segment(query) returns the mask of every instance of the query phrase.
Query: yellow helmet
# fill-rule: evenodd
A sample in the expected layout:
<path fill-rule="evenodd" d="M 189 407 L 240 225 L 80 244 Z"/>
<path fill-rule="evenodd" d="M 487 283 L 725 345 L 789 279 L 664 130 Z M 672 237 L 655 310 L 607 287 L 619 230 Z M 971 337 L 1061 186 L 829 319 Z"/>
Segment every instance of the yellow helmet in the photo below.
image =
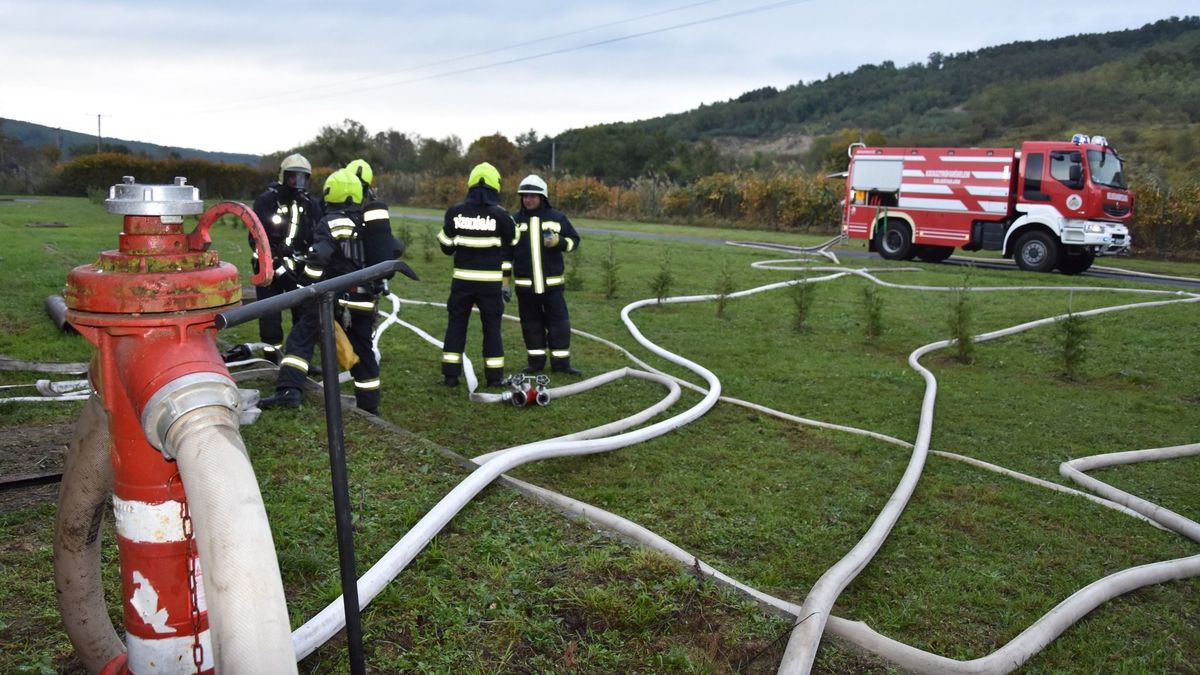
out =
<path fill-rule="evenodd" d="M 344 168 L 332 173 L 325 181 L 323 193 L 325 203 L 333 205 L 340 205 L 348 203 L 362 204 L 363 192 L 362 184 L 357 176 Z"/>
<path fill-rule="evenodd" d="M 482 181 L 486 186 L 490 187 L 498 192 L 500 191 L 500 173 L 494 166 L 487 162 L 483 162 L 475 166 L 471 172 L 468 181 L 468 188 L 475 186 Z"/>
<path fill-rule="evenodd" d="M 373 171 L 371 166 L 363 159 L 359 158 L 351 161 L 345 168 L 369 186 L 373 184 Z"/>

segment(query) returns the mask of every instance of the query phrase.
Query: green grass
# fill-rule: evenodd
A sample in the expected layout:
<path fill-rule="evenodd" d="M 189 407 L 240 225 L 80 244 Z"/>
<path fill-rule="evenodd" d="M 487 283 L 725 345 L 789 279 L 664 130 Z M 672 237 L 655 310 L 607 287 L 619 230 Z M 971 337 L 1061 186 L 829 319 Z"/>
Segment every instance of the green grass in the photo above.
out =
<path fill-rule="evenodd" d="M 384 672 L 775 672 L 787 624 L 693 577 L 660 556 L 631 548 L 548 512 L 501 486 L 492 486 L 457 518 L 364 613 L 368 664 Z M 695 423 L 636 447 L 597 456 L 551 460 L 519 468 L 514 475 L 632 518 L 748 584 L 798 603 L 817 577 L 858 541 L 908 463 L 905 449 L 861 437 L 800 427 L 723 403 Z M 837 615 L 863 620 L 890 637 L 957 658 L 981 657 L 1013 637 L 1073 591 L 1122 567 L 1199 553 L 1199 546 L 1078 498 L 1051 492 L 933 456 L 912 501 L 882 551 L 838 599 Z M 974 365 L 961 364 L 946 349 L 923 359 L 940 383 L 932 448 L 965 454 L 1059 483 L 1058 463 L 1087 454 L 1195 442 L 1200 423 L 1200 348 L 1196 348 L 1197 304 L 1091 316 L 1087 358 L 1074 380 L 1063 379 L 1055 325 L 976 345 Z M 803 416 L 914 439 L 924 383 L 904 362 L 914 347 L 945 338 L 953 295 L 878 288 L 884 330 L 870 345 L 865 342 L 861 278 L 821 283 L 801 333 L 792 329 L 792 300 L 787 289 L 731 300 L 720 318 L 711 303 L 651 307 L 632 315 L 646 337 L 711 369 L 721 378 L 725 394 Z M 435 447 L 468 456 L 593 426 L 636 412 L 663 396 L 655 384 L 627 380 L 532 411 L 474 404 L 440 385 L 438 349 L 395 327 L 383 338 L 384 418 L 412 433 L 393 435 L 351 416 L 347 434 L 360 569 L 382 553 L 464 474 Z M 270 413 L 244 431 L 266 499 L 295 624 L 337 596 L 337 571 L 322 424 L 312 396 L 305 411 Z M 115 245 L 119 221 L 84 200 L 52 199 L 36 205 L 0 203 L 1 272 L 15 286 L 0 301 L 0 354 L 27 359 L 84 361 L 91 351 L 79 337 L 59 335 L 41 310 L 41 299 L 60 289 L 68 269 Z M 1200 668 L 1200 582 L 1194 579 L 1139 590 L 1100 607 L 1032 660 L 1021 672 L 1192 672 Z M 600 267 L 611 238 L 584 235 L 583 288 L 568 294 L 573 327 L 613 340 L 667 372 L 697 379 L 635 344 L 617 315 L 625 304 L 649 296 L 666 247 L 670 247 L 674 295 L 714 293 L 726 266 L 737 290 L 793 278 L 798 273 L 750 269 L 752 261 L 782 257 L 776 253 L 690 243 L 614 237 L 622 280 L 615 300 L 605 300 Z M 53 508 L 45 505 L 0 516 L 8 545 L 0 553 L 7 581 L 0 588 L 0 671 L 70 661 L 54 606 L 48 547 Z M 973 324 L 980 333 L 1055 314 L 1151 298 L 1126 294 L 1037 291 L 972 295 Z M 1200 459 L 1099 470 L 1097 476 L 1194 519 L 1200 516 Z M 448 291 L 449 261 L 439 253 L 428 263 L 412 241 L 407 259 L 423 281 L 394 281 L 391 288 L 405 298 L 442 302 Z M 1119 282 L 974 269 L 971 286 L 1119 286 Z M 965 271 L 946 265 L 894 264 L 875 259 L 855 266 L 919 268 L 885 276 L 891 282 L 961 287 Z M 816 661 L 821 672 L 885 672 L 887 666 L 827 639 Z M 591 375 L 628 364 L 623 355 L 576 336 L 572 361 Z M 60 421 L 76 413 L 68 406 L 6 405 L 0 428 Z M 242 230 L 218 225 L 213 234 L 223 259 L 243 265 L 249 254 Z M 307 673 L 345 669 L 344 644 L 337 640 L 301 664 Z M 443 308 L 404 307 L 403 318 L 440 337 L 446 323 Z M 524 361 L 519 326 L 504 323 L 510 371 Z M 257 337 L 253 325 L 219 336 L 230 343 Z M 471 323 L 467 355 L 479 357 L 480 327 Z M 71 228 L 25 228 L 25 223 L 53 218 Z M 624 227 L 694 235 L 684 228 L 620 224 Z M 0 384 L 29 381 L 34 375 L 0 373 Z M 676 411 L 699 400 L 686 392 Z"/>

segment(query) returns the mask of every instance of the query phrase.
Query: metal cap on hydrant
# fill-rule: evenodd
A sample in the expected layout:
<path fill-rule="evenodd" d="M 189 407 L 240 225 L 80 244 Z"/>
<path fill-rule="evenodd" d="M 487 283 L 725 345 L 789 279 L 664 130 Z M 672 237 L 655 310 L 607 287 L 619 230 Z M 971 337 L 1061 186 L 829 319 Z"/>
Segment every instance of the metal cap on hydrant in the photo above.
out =
<path fill-rule="evenodd" d="M 135 183 L 133 177 L 125 177 L 123 183 L 111 187 L 105 208 L 111 213 L 125 215 L 124 228 L 119 237 L 119 249 L 102 252 L 95 263 L 75 268 L 69 275 L 64 296 L 70 309 L 87 312 L 131 314 L 173 312 L 214 308 L 240 302 L 241 290 L 237 269 L 231 264 L 220 262 L 216 253 L 208 250 L 211 242 L 204 219 L 193 233 L 183 233 L 183 216 L 199 214 L 205 209 L 196 187 L 186 185 L 186 178 L 176 178 L 173 185 L 148 185 Z"/>

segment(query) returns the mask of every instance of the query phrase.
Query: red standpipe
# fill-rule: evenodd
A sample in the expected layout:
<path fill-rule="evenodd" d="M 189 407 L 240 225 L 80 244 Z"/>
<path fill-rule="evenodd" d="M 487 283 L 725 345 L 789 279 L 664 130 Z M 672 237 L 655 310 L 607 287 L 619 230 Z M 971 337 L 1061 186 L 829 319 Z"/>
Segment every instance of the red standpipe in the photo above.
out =
<path fill-rule="evenodd" d="M 120 559 L 124 621 L 128 651 L 105 666 L 104 673 L 143 672 L 181 673 L 213 672 L 213 661 L 199 560 L 183 487 L 175 465 L 147 439 L 143 422 L 149 400 L 167 384 L 186 376 L 231 378 L 216 347 L 214 315 L 241 302 L 241 288 L 237 269 L 210 250 L 209 229 L 219 216 L 228 213 L 240 217 L 254 237 L 260 260 L 271 260 L 266 237 L 255 213 L 240 203 L 223 202 L 204 212 L 198 189 L 176 177 L 174 185 L 139 185 L 127 176 L 123 184 L 112 186 L 106 205 L 110 213 L 125 215 L 118 250 L 103 252 L 95 263 L 77 267 L 69 274 L 65 293 L 70 323 L 98 349 L 99 372 L 91 376 L 108 412 L 113 443 L 114 507 Z M 251 281 L 257 285 L 270 284 L 271 265 L 264 265 Z M 193 232 L 183 233 L 183 217 L 203 213 Z"/>

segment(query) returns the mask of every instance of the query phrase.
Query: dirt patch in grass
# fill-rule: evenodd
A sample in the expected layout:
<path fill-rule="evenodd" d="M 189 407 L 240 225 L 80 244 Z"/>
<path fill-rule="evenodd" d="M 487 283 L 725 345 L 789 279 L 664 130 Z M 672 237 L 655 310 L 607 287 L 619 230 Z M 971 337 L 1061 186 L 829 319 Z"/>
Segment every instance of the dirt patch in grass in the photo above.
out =
<path fill-rule="evenodd" d="M 38 426 L 21 426 L 8 428 L 0 439 L 0 476 L 7 478 L 57 472 L 62 470 L 65 454 L 74 429 L 73 422 Z M 25 488 L 11 488 L 0 491 L 0 513 L 9 513 L 42 503 L 57 501 L 58 482 L 50 484 Z"/>

